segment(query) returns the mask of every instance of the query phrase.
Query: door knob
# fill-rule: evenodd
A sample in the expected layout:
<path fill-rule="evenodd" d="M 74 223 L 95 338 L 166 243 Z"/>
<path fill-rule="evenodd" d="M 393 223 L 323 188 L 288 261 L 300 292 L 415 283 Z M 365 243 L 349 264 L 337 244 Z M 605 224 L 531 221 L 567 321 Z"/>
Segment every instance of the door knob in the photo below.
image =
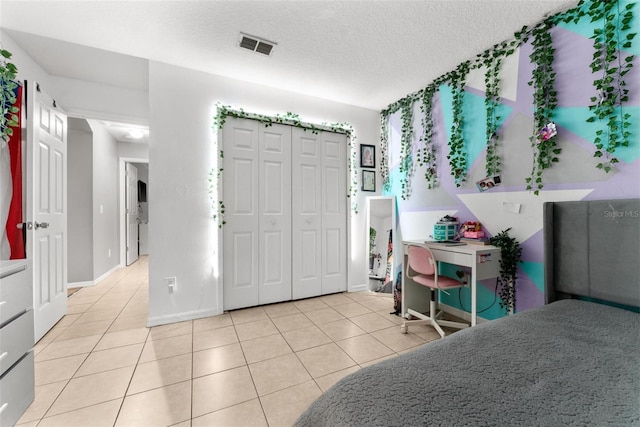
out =
<path fill-rule="evenodd" d="M 38 228 L 42 228 L 44 229 L 49 227 L 49 223 L 45 222 L 37 223 L 39 222 L 34 222 L 34 227 L 37 231 Z"/>
<path fill-rule="evenodd" d="M 23 229 L 30 230 L 33 228 L 33 224 L 30 222 L 22 222 L 24 223 L 20 223 L 16 224 L 17 229 Z"/>

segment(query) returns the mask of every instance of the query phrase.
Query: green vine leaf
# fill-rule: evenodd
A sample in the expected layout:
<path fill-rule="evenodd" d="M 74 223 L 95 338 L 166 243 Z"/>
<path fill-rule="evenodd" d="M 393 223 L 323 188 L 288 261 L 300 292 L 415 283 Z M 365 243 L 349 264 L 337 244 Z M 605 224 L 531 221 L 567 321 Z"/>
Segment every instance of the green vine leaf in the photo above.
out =
<path fill-rule="evenodd" d="M 633 20 L 632 4 L 629 4 L 621 11 L 619 1 L 594 0 L 586 13 L 591 17 L 591 22 L 597 22 L 602 21 L 602 27 L 594 29 L 591 37 L 593 41 L 593 61 L 590 66 L 594 73 L 601 72 L 603 76 L 594 79 L 593 86 L 598 93 L 599 97 L 591 97 L 592 105 L 588 106 L 592 114 L 586 121 L 590 123 L 602 123 L 603 127 L 596 132 L 597 136 L 593 142 L 597 149 L 593 156 L 604 160 L 595 166 L 607 173 L 614 170 L 614 166 L 618 161 L 614 154 L 619 147 L 625 147 L 629 145 L 630 132 L 623 131 L 631 125 L 629 114 L 624 112 L 624 104 L 628 102 L 628 91 L 626 82 L 624 78 L 633 67 L 633 55 L 624 57 L 620 49 L 630 49 L 637 33 L 629 33 L 623 37 L 622 32 L 631 28 L 629 24 Z"/>
<path fill-rule="evenodd" d="M 553 64 L 555 51 L 550 33 L 554 21 L 552 18 L 548 18 L 532 30 L 533 39 L 532 43 L 533 49 L 529 59 L 535 66 L 530 84 L 534 89 L 533 96 L 534 111 L 533 134 L 530 138 L 533 154 L 533 164 L 529 182 L 536 182 L 535 195 L 544 187 L 542 177 L 544 170 L 560 160 L 556 156 L 562 151 L 557 145 L 557 130 L 553 120 L 553 115 L 557 105 L 557 93 L 555 89 L 555 74 L 553 70 Z"/>
<path fill-rule="evenodd" d="M 456 186 L 459 187 L 466 181 L 467 161 L 463 134 L 464 122 L 463 106 L 464 94 L 464 88 L 467 76 L 470 70 L 470 62 L 464 62 L 457 67 L 455 71 L 450 74 L 450 81 L 453 93 L 453 103 L 452 107 L 453 117 L 449 141 L 449 153 L 448 157 L 452 175 Z"/>
<path fill-rule="evenodd" d="M 419 166 L 425 168 L 424 178 L 428 189 L 433 189 L 438 185 L 437 170 L 436 151 L 434 141 L 434 124 L 432 115 L 433 103 L 433 99 L 437 90 L 436 85 L 429 85 L 422 93 L 420 108 L 422 113 L 422 126 L 423 132 L 420 141 L 421 145 L 417 151 L 416 156 L 416 161 Z"/>
<path fill-rule="evenodd" d="M 16 82 L 17 72 L 17 68 L 13 63 L 9 62 L 12 56 L 11 52 L 4 49 L 0 49 L 0 104 L 2 107 L 2 111 L 0 114 L 0 144 L 4 144 L 8 142 L 13 133 L 12 127 L 17 127 L 19 119 L 17 114 L 20 110 L 15 106 L 16 98 L 15 89 L 19 86 Z"/>
<path fill-rule="evenodd" d="M 497 49 L 490 58 L 486 58 L 484 64 L 486 68 L 485 77 L 486 90 L 485 95 L 486 121 L 486 176 L 495 176 L 500 174 L 500 159 L 497 153 L 498 138 L 498 133 L 500 117 L 496 115 L 496 110 L 499 105 L 499 96 L 500 72 L 502 64 L 502 56 L 498 55 Z"/>

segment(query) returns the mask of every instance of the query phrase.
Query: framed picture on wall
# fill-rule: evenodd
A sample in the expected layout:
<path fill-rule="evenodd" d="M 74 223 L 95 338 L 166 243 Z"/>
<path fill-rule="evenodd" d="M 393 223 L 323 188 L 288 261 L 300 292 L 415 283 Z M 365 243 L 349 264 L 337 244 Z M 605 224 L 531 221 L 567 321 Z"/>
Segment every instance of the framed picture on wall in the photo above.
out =
<path fill-rule="evenodd" d="M 364 168 L 375 168 L 375 145 L 360 145 L 360 166 Z"/>
<path fill-rule="evenodd" d="M 376 184 L 375 183 L 375 171 L 363 170 L 362 173 L 362 191 L 367 191 L 374 192 Z"/>

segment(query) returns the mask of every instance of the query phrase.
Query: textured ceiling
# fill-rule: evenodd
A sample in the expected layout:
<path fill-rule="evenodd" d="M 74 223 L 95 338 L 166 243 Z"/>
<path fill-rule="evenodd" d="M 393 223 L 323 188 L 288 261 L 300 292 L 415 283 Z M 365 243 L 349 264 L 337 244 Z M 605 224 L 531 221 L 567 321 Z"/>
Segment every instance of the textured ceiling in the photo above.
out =
<path fill-rule="evenodd" d="M 0 5 L 0 26 L 50 74 L 146 90 L 149 59 L 376 110 L 422 88 L 439 76 L 455 68 L 459 63 L 512 36 L 524 25 L 534 25 L 546 15 L 575 6 L 576 0 L 523 0 L 303 1 L 98 1 L 19 1 L 1 0 Z M 278 43 L 271 56 L 267 57 L 237 47 L 240 31 Z"/>

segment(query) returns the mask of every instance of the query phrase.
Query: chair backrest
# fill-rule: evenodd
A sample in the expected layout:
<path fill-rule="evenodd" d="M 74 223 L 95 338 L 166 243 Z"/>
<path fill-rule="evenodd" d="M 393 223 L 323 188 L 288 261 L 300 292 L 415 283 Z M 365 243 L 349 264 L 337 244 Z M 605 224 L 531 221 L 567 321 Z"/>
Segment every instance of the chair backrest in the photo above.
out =
<path fill-rule="evenodd" d="M 408 248 L 408 264 L 411 269 L 417 273 L 427 275 L 434 275 L 436 272 L 436 264 L 432 252 L 427 248 L 420 246 L 414 246 L 410 245 Z"/>

